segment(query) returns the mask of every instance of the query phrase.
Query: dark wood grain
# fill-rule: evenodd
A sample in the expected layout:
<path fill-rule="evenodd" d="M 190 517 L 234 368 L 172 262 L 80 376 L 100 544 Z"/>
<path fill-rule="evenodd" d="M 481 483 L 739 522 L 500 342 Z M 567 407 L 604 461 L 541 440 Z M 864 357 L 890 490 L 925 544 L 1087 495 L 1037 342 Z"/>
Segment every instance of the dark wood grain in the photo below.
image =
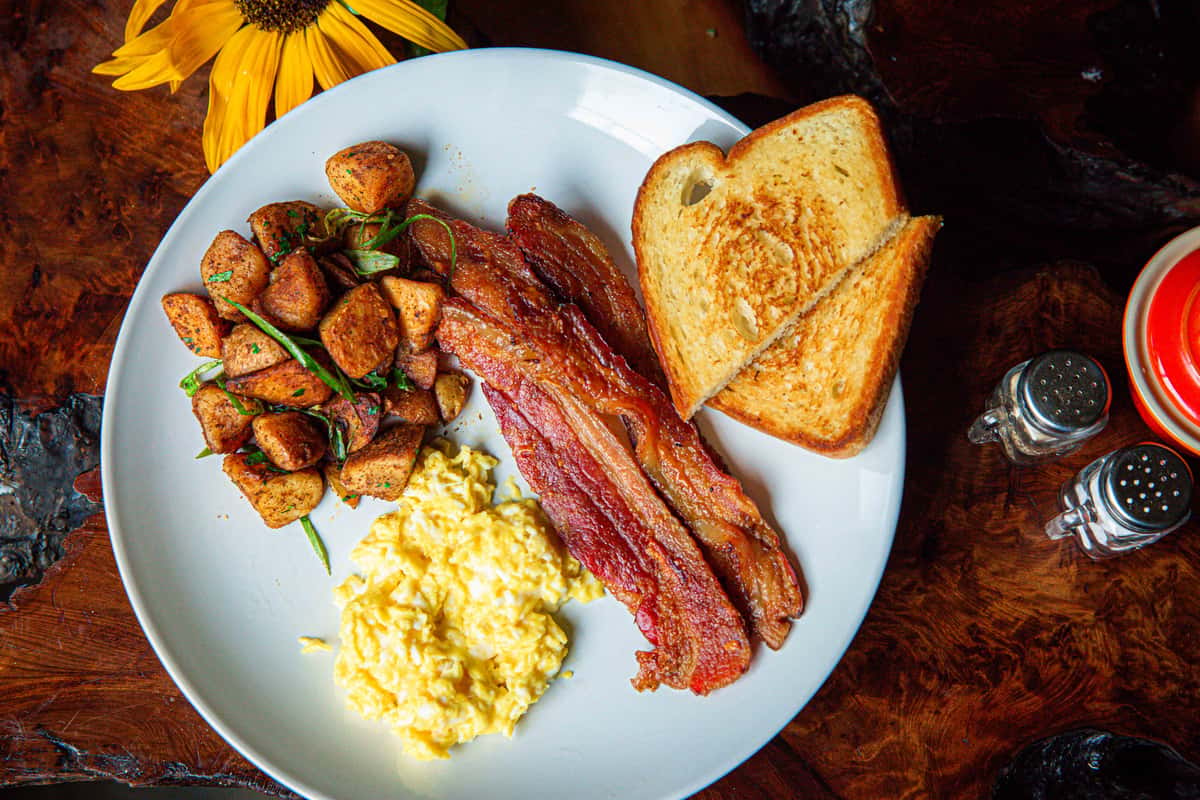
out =
<path fill-rule="evenodd" d="M 985 796 L 998 771 L 1028 742 L 1084 725 L 1161 739 L 1193 759 L 1200 730 L 1199 641 L 1194 634 L 1200 611 L 1196 524 L 1144 551 L 1098 564 L 1039 532 L 1058 484 L 1101 452 L 1149 435 L 1130 408 L 1119 347 L 1120 298 L 1087 266 L 1063 265 L 984 280 L 968 265 L 969 243 L 959 239 L 939 248 L 904 361 L 909 440 L 908 483 L 894 550 L 867 621 L 839 666 L 806 709 L 757 755 L 696 797 L 706 800 L 778 798 L 952 798 Z M 118 43 L 128 2 L 0 0 L 0 223 L 0 378 L 29 411 L 54 406 L 72 391 L 101 393 L 113 342 L 129 295 L 162 233 L 205 177 L 198 139 L 206 102 L 203 71 L 177 92 L 118 93 L 88 70 Z M 20 591 L 0 611 L 0 785 L 109 777 L 137 784 L 203 783 L 284 792 L 227 746 L 196 714 L 163 671 L 138 626 L 121 586 L 101 515 L 66 538 L 65 555 L 37 586 Z M 575 48 L 660 72 L 704 94 L 765 93 L 787 98 L 798 86 L 779 82 L 742 41 L 739 4 L 730 0 L 672 0 L 640 4 L 571 0 L 537 4 L 459 0 L 454 10 L 478 42 Z M 1052 345 L 1095 353 L 1115 378 L 1113 419 L 1105 435 L 1071 458 L 1040 468 L 1011 469 L 996 448 L 971 447 L 965 429 L 1006 367 Z M 910 83 L 912 104 L 923 100 L 916 66 L 898 63 L 891 80 Z M 1127 280 L 1147 253 L 1144 244 L 1122 266 Z M 1016 94 L 1013 108 L 1040 107 L 1046 98 Z M 97 479 L 90 473 L 76 487 L 98 499 Z"/>

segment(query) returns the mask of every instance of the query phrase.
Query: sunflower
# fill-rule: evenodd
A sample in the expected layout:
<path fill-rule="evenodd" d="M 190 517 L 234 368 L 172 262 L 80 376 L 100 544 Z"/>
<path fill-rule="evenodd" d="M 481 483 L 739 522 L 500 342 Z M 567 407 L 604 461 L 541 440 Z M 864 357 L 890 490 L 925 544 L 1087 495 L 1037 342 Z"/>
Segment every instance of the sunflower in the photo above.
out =
<path fill-rule="evenodd" d="M 95 73 L 116 76 L 114 88 L 133 91 L 168 83 L 173 93 L 194 71 L 216 55 L 209 79 L 209 103 L 203 131 L 203 151 L 211 173 L 263 127 L 273 92 L 275 117 L 280 117 L 312 96 L 315 79 L 324 90 L 357 75 L 396 61 L 358 17 L 364 17 L 432 52 L 466 48 L 465 41 L 436 16 L 410 0 L 177 0 L 167 19 L 143 33 L 145 25 L 166 0 L 135 0 L 125 28 L 125 43 L 113 53 L 113 58 L 93 68 Z"/>

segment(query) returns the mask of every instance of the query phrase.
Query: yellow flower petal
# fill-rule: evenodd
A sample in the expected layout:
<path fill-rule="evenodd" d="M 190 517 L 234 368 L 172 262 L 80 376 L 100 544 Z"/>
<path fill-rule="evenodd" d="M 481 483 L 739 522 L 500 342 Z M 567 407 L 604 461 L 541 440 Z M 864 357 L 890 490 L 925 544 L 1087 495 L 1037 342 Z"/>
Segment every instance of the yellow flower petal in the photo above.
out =
<path fill-rule="evenodd" d="M 362 22 L 335 0 L 318 19 L 317 24 L 342 57 L 342 62 L 357 66 L 353 74 L 359 74 L 395 63 L 395 59 Z"/>
<path fill-rule="evenodd" d="M 137 37 L 142 31 L 146 23 L 166 0 L 135 0 L 127 21 L 124 33 L 124 41 L 128 42 Z"/>
<path fill-rule="evenodd" d="M 231 0 L 223 2 L 210 3 L 190 9 L 177 18 L 176 34 L 166 47 L 113 83 L 114 88 L 128 91 L 149 88 L 160 84 L 185 80 L 203 64 L 213 57 L 245 22 Z"/>
<path fill-rule="evenodd" d="M 358 12 L 409 41 L 433 51 L 465 49 L 467 45 L 463 39 L 433 14 L 410 0 L 350 0 L 351 5 Z"/>
<path fill-rule="evenodd" d="M 275 117 L 279 118 L 312 96 L 314 80 L 305 34 L 300 31 L 285 37 L 275 91 Z"/>
<path fill-rule="evenodd" d="M 264 127 L 266 110 L 270 100 L 284 40 L 283 33 L 263 31 L 252 25 L 247 25 L 237 32 L 219 53 L 210 75 L 209 107 L 204 126 L 203 143 L 207 167 L 213 172 L 250 138 Z"/>
<path fill-rule="evenodd" d="M 318 81 L 324 89 L 328 89 L 355 75 L 350 64 L 345 63 L 340 55 L 332 46 L 324 34 L 317 25 L 311 25 L 305 30 L 306 42 L 314 73 Z"/>

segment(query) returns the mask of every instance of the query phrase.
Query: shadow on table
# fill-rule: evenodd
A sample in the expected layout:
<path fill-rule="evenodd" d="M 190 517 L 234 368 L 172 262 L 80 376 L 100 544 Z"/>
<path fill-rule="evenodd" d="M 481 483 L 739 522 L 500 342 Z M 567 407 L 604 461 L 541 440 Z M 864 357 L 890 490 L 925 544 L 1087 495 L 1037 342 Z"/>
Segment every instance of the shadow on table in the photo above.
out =
<path fill-rule="evenodd" d="M 0 788 L 0 800 L 155 800 L 159 798 L 175 800 L 261 800 L 268 796 L 246 789 L 195 787 L 167 787 L 135 788 L 115 781 L 94 781 L 88 782 L 53 784 L 48 785 Z"/>

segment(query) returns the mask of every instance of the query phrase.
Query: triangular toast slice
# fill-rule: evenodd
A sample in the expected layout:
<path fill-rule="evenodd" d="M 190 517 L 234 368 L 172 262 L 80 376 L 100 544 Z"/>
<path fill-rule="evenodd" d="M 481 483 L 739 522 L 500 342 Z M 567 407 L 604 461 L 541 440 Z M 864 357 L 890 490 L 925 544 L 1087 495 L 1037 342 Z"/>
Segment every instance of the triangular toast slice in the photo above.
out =
<path fill-rule="evenodd" d="M 867 101 L 848 95 L 810 105 L 752 132 L 732 147 L 727 156 L 713 143 L 697 142 L 671 150 L 655 162 L 639 190 L 633 217 L 633 241 L 650 334 L 668 377 L 673 403 L 685 420 L 730 381 L 836 284 L 845 272 L 885 243 L 907 216 L 879 120 Z"/>
<path fill-rule="evenodd" d="M 942 225 L 939 216 L 913 217 L 881 250 L 853 269 L 829 293 L 711 400 L 708 405 L 767 433 L 831 457 L 849 457 L 861 451 L 874 435 L 894 378 L 929 261 L 935 235 Z"/>

